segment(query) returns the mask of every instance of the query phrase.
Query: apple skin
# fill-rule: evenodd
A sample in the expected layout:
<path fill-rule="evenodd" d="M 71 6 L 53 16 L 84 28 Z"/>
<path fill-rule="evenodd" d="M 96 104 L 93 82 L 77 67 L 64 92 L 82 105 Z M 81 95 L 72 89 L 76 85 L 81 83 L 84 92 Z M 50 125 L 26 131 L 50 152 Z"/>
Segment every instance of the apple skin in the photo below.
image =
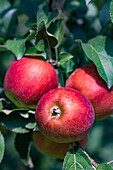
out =
<path fill-rule="evenodd" d="M 4 88 L 6 96 L 18 107 L 23 108 L 28 108 L 35 109 L 36 107 L 36 105 L 41 96 L 47 92 L 52 89 L 57 88 L 58 84 L 58 77 L 56 72 L 53 66 L 47 62 L 41 59 L 37 58 L 26 57 L 22 57 L 20 60 L 16 60 L 12 62 L 6 73 L 6 75 L 4 81 Z"/>
<path fill-rule="evenodd" d="M 87 97 L 92 104 L 94 108 L 95 114 L 95 120 L 101 120 L 106 118 L 113 113 L 113 85 L 109 90 L 106 83 L 100 76 L 95 65 L 94 64 L 90 64 L 79 68 L 72 73 L 68 79 L 66 83 L 66 87 L 69 87 L 75 89 L 79 91 Z"/>
<path fill-rule="evenodd" d="M 94 122 L 95 114 L 94 116 L 94 111 L 92 106 L 88 99 L 81 93 L 79 91 L 69 88 L 59 88 L 51 90 L 42 96 L 38 103 L 36 108 L 35 117 L 38 127 L 42 134 L 51 140 L 58 143 L 69 143 L 74 142 L 80 140 L 87 134 L 91 128 Z"/>
<path fill-rule="evenodd" d="M 68 150 L 72 148 L 72 145 L 69 143 L 57 143 L 50 140 L 44 136 L 42 135 L 40 131 L 33 131 L 33 142 L 35 145 L 38 151 L 46 156 L 53 158 L 61 159 L 65 159 L 64 158 Z M 88 135 L 89 137 L 88 133 L 84 138 L 79 141 L 82 147 L 85 148 L 85 145 L 86 147 L 88 140 Z M 73 146 L 76 146 L 75 142 L 74 144 L 73 142 Z"/>

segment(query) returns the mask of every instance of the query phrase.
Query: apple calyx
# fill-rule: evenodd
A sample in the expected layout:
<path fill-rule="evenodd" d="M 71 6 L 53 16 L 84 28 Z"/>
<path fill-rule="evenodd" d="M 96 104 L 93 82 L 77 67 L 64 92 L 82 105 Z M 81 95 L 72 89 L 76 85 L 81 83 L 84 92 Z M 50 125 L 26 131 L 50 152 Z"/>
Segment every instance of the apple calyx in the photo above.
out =
<path fill-rule="evenodd" d="M 61 111 L 59 107 L 60 106 L 54 105 L 52 109 L 51 116 L 55 116 L 59 117 L 61 113 Z"/>

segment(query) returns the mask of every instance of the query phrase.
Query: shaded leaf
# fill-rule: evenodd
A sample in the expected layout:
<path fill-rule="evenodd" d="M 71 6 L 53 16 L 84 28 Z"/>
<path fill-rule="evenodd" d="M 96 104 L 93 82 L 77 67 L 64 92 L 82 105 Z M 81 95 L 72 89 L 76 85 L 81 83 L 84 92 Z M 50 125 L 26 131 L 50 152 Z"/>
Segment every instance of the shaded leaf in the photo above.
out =
<path fill-rule="evenodd" d="M 58 41 L 58 45 L 61 43 L 64 37 L 64 23 L 62 19 L 58 19 L 60 20 L 56 20 L 53 25 L 49 28 L 49 32 L 54 35 L 57 39 Z"/>
<path fill-rule="evenodd" d="M 46 28 L 48 28 L 53 21 L 56 20 L 57 16 L 58 18 L 59 12 L 57 9 L 53 11 L 48 18 L 46 25 Z"/>
<path fill-rule="evenodd" d="M 0 0 L 0 14 L 1 16 L 2 12 L 9 8 L 11 5 L 9 1 L 7 0 L 3 1 L 5 0 Z"/>
<path fill-rule="evenodd" d="M 29 149 L 30 143 L 32 139 L 31 137 L 31 133 L 27 133 L 25 134 L 17 134 L 15 140 L 15 145 L 16 149 L 19 154 L 20 158 L 26 166 L 29 166 L 29 161 L 28 163 L 29 157 Z"/>
<path fill-rule="evenodd" d="M 37 11 L 41 4 L 43 7 L 45 5 L 45 1 L 43 0 L 21 0 L 20 2 L 20 6 L 23 12 L 30 17 L 36 16 Z"/>
<path fill-rule="evenodd" d="M 65 1 L 63 9 L 63 11 L 72 11 L 80 8 L 84 6 L 86 6 L 86 4 L 85 0 L 80 0 L 82 1 L 76 0 L 71 0 L 69 1 Z"/>
<path fill-rule="evenodd" d="M 62 59 L 58 62 L 59 65 L 63 65 L 72 58 L 74 57 L 70 54 L 68 53 L 61 53 L 59 57 Z"/>
<path fill-rule="evenodd" d="M 110 11 L 109 13 L 110 9 L 110 4 L 111 0 L 107 0 L 106 2 L 100 11 L 100 21 L 102 25 L 103 25 L 107 24 L 110 20 Z"/>
<path fill-rule="evenodd" d="M 0 100 L 0 112 L 3 106 L 2 102 Z"/>
<path fill-rule="evenodd" d="M 57 40 L 54 35 L 53 35 L 48 32 L 47 31 L 45 27 L 45 25 L 43 21 L 40 25 L 40 29 L 38 29 L 38 32 L 36 36 L 36 44 L 35 42 L 37 50 L 40 51 L 44 51 L 47 47 L 52 48 L 57 45 Z"/>
<path fill-rule="evenodd" d="M 13 53 L 15 54 L 17 60 L 21 59 L 23 56 L 26 48 L 25 47 L 25 39 L 16 38 L 12 40 L 7 40 L 5 45 L 7 48 L 9 50 Z"/>
<path fill-rule="evenodd" d="M 108 86 L 109 89 L 113 84 L 113 75 L 112 77 L 113 73 L 113 50 L 112 52 L 113 46 L 113 41 L 107 37 L 105 36 L 98 36 L 92 39 L 87 43 L 82 43 L 82 47 L 87 57 L 94 62 L 97 67 L 98 71 L 100 75 L 106 82 Z"/>
<path fill-rule="evenodd" d="M 41 8 L 40 8 L 37 13 L 37 31 L 41 29 L 40 26 L 41 28 L 41 24 L 42 22 L 46 25 L 48 18 L 48 16 L 47 11 Z"/>
<path fill-rule="evenodd" d="M 0 164 L 2 160 L 4 155 L 5 147 L 5 143 L 4 138 L 1 132 L 0 133 Z"/>
<path fill-rule="evenodd" d="M 110 17 L 113 24 L 113 0 L 112 0 L 110 4 Z"/>
<path fill-rule="evenodd" d="M 80 148 L 76 147 L 73 148 L 69 151 L 67 153 L 65 159 L 64 157 L 63 170 L 73 170 L 77 169 L 81 170 L 79 169 L 83 170 L 84 168 L 84 170 L 88 168 L 88 167 L 92 167 L 91 161 L 90 160 L 87 156 Z"/>
<path fill-rule="evenodd" d="M 11 9 L 4 15 L 3 20 L 3 28 L 5 32 L 6 37 L 7 36 L 13 31 L 14 31 L 14 30 L 16 27 L 16 21 L 18 12 L 17 9 Z"/>
<path fill-rule="evenodd" d="M 26 52 L 26 54 L 37 54 L 37 48 L 36 50 L 35 46 L 33 46 L 29 48 Z"/>
<path fill-rule="evenodd" d="M 93 0 L 84 0 L 86 1 L 86 5 L 87 5 Z"/>
<path fill-rule="evenodd" d="M 35 118 L 34 114 L 27 114 L 29 113 L 25 110 L 14 110 L 11 112 L 7 113 L 7 114 L 2 111 L 0 113 L 0 120 L 1 124 L 2 124 L 7 128 L 12 131 L 18 133 L 27 133 L 29 132 L 28 128 L 25 127 L 31 123 L 35 123 Z"/>

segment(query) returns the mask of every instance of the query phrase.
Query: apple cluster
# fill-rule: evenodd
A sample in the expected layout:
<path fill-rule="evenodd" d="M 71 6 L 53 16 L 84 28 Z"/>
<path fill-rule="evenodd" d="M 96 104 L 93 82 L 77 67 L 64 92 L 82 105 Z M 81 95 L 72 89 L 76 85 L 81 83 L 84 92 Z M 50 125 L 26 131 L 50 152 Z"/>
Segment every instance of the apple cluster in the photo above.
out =
<path fill-rule="evenodd" d="M 34 143 L 39 151 L 45 155 L 51 157 L 62 159 L 65 157 L 67 151 L 71 148 L 71 144 L 75 145 L 75 141 L 79 141 L 83 148 L 87 145 L 88 137 L 89 132 L 93 125 L 95 119 L 100 120 L 105 118 L 112 114 L 113 110 L 113 88 L 108 89 L 106 84 L 103 79 L 99 75 L 95 65 L 88 65 L 78 69 L 73 72 L 68 79 L 66 83 L 66 87 L 58 87 L 58 76 L 53 66 L 46 61 L 38 58 L 23 57 L 19 60 L 14 60 L 7 71 L 4 82 L 4 90 L 6 95 L 17 107 L 21 108 L 36 109 L 35 116 L 36 122 L 40 131 L 33 131 L 33 139 Z"/>

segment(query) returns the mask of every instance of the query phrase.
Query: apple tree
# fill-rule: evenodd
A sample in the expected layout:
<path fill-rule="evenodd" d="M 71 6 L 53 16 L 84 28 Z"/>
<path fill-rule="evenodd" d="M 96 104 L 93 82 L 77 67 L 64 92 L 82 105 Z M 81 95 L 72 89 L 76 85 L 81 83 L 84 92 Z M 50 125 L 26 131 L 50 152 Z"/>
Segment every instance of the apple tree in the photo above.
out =
<path fill-rule="evenodd" d="M 10 170 L 14 169 L 21 170 L 69 170 L 78 169 L 93 170 L 113 170 L 113 117 L 112 113 L 113 109 L 113 58 L 113 0 L 63 0 L 4 0 L 0 0 L 0 170 Z M 74 71 L 86 65 L 91 64 L 95 65 L 99 76 L 106 87 L 108 95 L 104 96 L 105 100 L 102 106 L 104 110 L 109 107 L 111 108 L 109 115 L 105 116 L 102 120 L 95 120 L 88 134 L 83 141 L 83 139 L 73 142 L 61 144 L 44 138 L 40 133 L 33 137 L 35 132 L 39 132 L 39 128 L 36 123 L 35 114 L 36 107 L 22 107 L 26 105 L 18 105 L 17 107 L 15 100 L 20 100 L 13 96 L 10 97 L 6 94 L 4 82 L 7 71 L 12 63 L 22 61 L 23 58 L 28 58 L 34 60 L 43 60 L 43 62 L 49 64 L 49 68 L 45 67 L 45 71 L 40 74 L 39 81 L 33 80 L 33 74 L 38 74 L 41 69 L 41 65 L 39 65 L 39 70 L 30 75 L 30 64 L 26 71 L 29 76 L 27 78 L 24 71 L 21 75 L 20 73 L 23 68 L 23 64 L 19 67 L 19 71 L 17 74 L 17 68 L 13 69 L 13 75 L 12 82 L 14 82 L 14 89 L 17 85 L 16 93 L 20 87 L 19 80 L 23 77 L 25 78 L 20 82 L 25 82 L 22 90 L 27 86 L 30 79 L 32 79 L 32 84 L 24 95 L 22 92 L 19 97 L 30 95 L 34 88 L 37 87 L 37 81 L 40 85 L 39 93 L 46 85 L 46 89 L 51 90 L 51 88 L 65 88 L 67 80 Z M 48 75 L 54 72 L 50 73 L 50 67 L 54 68 L 55 72 L 50 82 Z M 85 88 L 85 83 L 87 84 L 88 79 L 83 79 L 81 84 L 83 84 L 83 91 Z M 59 114 L 59 110 L 55 108 L 54 113 L 55 115 Z M 40 77 L 44 74 L 46 75 L 46 79 Z M 100 95 L 100 90 L 96 95 L 96 97 Z M 9 80 L 7 84 L 12 86 Z M 49 85 L 56 83 L 56 86 Z M 12 77 L 12 72 L 8 76 Z M 18 82 L 16 78 L 18 73 Z M 58 75 L 58 83 L 56 80 Z M 93 86 L 92 82 L 89 86 Z M 39 98 L 35 104 L 39 102 Z M 101 103 L 102 97 L 99 101 Z M 101 82 L 95 82 L 98 84 Z M 32 71 L 34 68 L 33 64 Z M 95 92 L 95 87 L 93 89 Z M 79 122 L 79 117 L 77 119 Z"/>

